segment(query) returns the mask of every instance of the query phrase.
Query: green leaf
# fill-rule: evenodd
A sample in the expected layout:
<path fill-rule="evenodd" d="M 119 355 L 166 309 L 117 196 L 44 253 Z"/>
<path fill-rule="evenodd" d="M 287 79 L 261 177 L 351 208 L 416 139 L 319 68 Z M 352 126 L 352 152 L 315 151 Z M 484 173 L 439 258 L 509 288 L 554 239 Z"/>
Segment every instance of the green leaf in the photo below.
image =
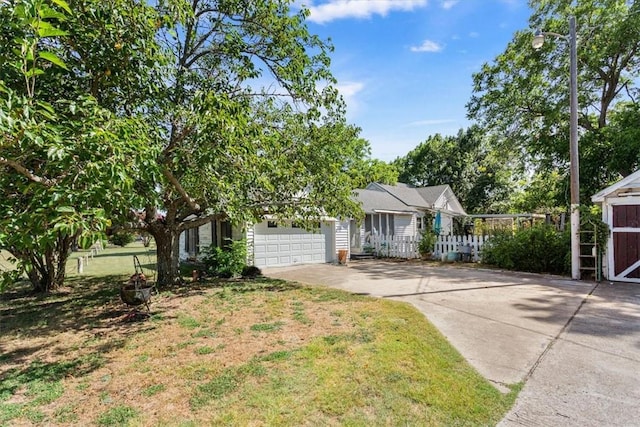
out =
<path fill-rule="evenodd" d="M 38 36 L 42 38 L 50 37 L 65 36 L 69 33 L 65 31 L 58 28 L 56 28 L 49 24 L 45 22 L 41 22 L 40 28 L 38 28 Z"/>
<path fill-rule="evenodd" d="M 75 209 L 73 207 L 69 206 L 58 206 L 57 208 L 56 206 L 56 211 L 62 213 L 74 213 L 75 211 Z"/>
<path fill-rule="evenodd" d="M 64 62 L 55 54 L 51 52 L 45 51 L 39 53 L 39 57 L 52 63 L 66 70 L 68 70 L 68 68 Z"/>
<path fill-rule="evenodd" d="M 53 3 L 59 6 L 64 9 L 67 13 L 71 15 L 72 13 L 72 12 L 67 2 L 63 0 L 52 0 Z"/>
<path fill-rule="evenodd" d="M 44 72 L 42 69 L 36 68 L 32 68 L 25 73 L 25 77 L 29 78 L 34 76 L 44 74 Z"/>

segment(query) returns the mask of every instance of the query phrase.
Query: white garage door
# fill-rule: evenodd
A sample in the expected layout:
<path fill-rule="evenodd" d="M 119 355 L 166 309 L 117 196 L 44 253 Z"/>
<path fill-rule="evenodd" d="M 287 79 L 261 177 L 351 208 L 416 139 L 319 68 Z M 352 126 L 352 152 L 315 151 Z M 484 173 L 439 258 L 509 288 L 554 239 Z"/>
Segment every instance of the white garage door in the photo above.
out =
<path fill-rule="evenodd" d="M 310 263 L 326 263 L 326 252 L 328 228 L 323 225 L 322 229 L 315 233 L 299 228 L 292 227 L 291 222 L 285 225 L 263 222 L 254 227 L 254 258 L 256 267 L 271 267 Z"/>

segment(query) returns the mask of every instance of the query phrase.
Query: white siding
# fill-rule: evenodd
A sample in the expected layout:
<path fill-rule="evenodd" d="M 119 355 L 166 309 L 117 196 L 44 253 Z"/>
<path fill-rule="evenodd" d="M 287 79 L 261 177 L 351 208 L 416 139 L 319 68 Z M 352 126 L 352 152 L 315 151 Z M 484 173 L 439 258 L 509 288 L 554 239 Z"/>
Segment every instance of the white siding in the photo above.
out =
<path fill-rule="evenodd" d="M 394 236 L 401 237 L 413 237 L 417 234 L 416 231 L 416 222 L 415 215 L 403 215 L 395 214 L 394 219 Z"/>
<path fill-rule="evenodd" d="M 443 235 L 451 235 L 453 232 L 453 217 L 447 214 L 443 213 L 441 215 L 441 230 L 440 234 Z"/>
<path fill-rule="evenodd" d="M 181 260 L 185 260 L 189 257 L 185 250 L 185 232 L 182 232 L 179 237 L 179 259 Z"/>
<path fill-rule="evenodd" d="M 337 261 L 338 257 L 337 255 L 339 250 L 347 250 L 349 257 L 350 247 L 349 235 L 350 233 L 350 221 L 335 221 L 335 243 L 334 258 L 327 261 L 333 262 Z"/>
<path fill-rule="evenodd" d="M 255 265 L 254 246 L 254 236 L 255 234 L 254 229 L 254 225 L 247 225 L 245 232 L 246 237 L 247 251 L 247 265 Z"/>
<path fill-rule="evenodd" d="M 211 230 L 212 224 L 208 223 L 199 228 L 199 246 L 200 252 L 206 247 L 210 246 L 212 243 L 212 228 Z"/>

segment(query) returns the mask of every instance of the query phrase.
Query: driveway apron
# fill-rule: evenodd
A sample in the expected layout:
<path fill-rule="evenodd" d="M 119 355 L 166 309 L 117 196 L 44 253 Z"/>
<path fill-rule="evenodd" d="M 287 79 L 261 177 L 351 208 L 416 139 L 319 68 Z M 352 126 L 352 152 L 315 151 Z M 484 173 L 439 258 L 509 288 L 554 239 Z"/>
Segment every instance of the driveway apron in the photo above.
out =
<path fill-rule="evenodd" d="M 372 261 L 351 262 L 348 267 L 323 264 L 266 269 L 264 275 L 308 284 L 324 285 L 356 293 L 409 302 L 421 311 L 480 373 L 502 391 L 507 391 L 509 385 L 527 380 L 517 402 L 501 424 L 505 426 L 525 425 L 538 426 L 561 425 L 591 426 L 610 425 L 640 425 L 640 287 L 635 285 L 599 285 L 551 276 L 510 273 L 445 265 L 431 266 L 420 263 Z"/>

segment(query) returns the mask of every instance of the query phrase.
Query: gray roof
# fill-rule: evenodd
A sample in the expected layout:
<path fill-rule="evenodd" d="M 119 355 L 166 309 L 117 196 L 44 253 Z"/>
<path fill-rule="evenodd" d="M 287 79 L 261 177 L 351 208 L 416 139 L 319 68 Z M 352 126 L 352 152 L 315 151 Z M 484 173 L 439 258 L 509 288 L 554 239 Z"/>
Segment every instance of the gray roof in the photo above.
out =
<path fill-rule="evenodd" d="M 437 185 L 439 186 L 421 187 L 415 189 L 425 201 L 432 206 L 438 199 L 447 189 L 448 185 Z"/>
<path fill-rule="evenodd" d="M 465 215 L 464 210 L 448 185 L 442 185 L 427 187 L 416 187 L 408 184 L 398 183 L 395 185 L 391 185 L 376 183 L 370 183 L 365 190 L 357 190 L 357 200 L 361 202 L 366 213 L 371 213 L 382 210 L 410 212 L 416 212 L 419 210 L 440 210 L 444 208 L 454 214 L 461 215 Z M 445 193 L 446 202 L 445 206 L 441 206 L 443 203 L 435 204 Z"/>
<path fill-rule="evenodd" d="M 356 195 L 356 199 L 360 202 L 365 213 L 374 213 L 378 211 L 384 211 L 405 212 L 408 214 L 416 212 L 416 209 L 407 205 L 390 194 L 386 192 L 364 189 L 355 190 Z"/>
<path fill-rule="evenodd" d="M 411 186 L 403 183 L 399 183 L 394 186 L 383 184 L 377 184 L 381 187 L 401 201 L 405 204 L 409 206 L 413 206 L 421 208 L 431 208 L 433 203 L 429 203 L 416 191 L 416 187 Z"/>

